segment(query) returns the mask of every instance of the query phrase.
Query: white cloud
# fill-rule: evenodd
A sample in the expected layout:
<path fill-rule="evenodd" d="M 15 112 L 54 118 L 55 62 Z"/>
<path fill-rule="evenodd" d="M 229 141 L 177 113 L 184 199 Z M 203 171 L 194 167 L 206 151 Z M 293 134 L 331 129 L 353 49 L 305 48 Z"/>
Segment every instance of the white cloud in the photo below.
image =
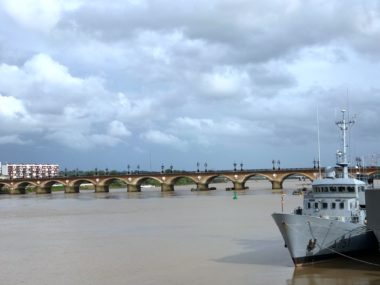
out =
<path fill-rule="evenodd" d="M 0 9 L 2 8 L 18 25 L 30 32 L 34 32 L 47 34 L 55 28 L 65 13 L 75 11 L 83 5 L 85 0 L 2 0 L 0 3 Z"/>
<path fill-rule="evenodd" d="M 245 72 L 240 72 L 230 67 L 226 67 L 222 69 L 222 70 L 204 74 L 202 80 L 203 80 L 202 85 L 203 89 L 208 95 L 218 97 L 236 97 L 246 93 L 245 90 L 249 89 L 250 80 L 248 74 Z"/>
<path fill-rule="evenodd" d="M 9 119 L 24 119 L 27 115 L 27 113 L 24 106 L 22 101 L 16 98 L 9 96 L 4 96 L 0 94 L 0 116 L 3 116 Z"/>
<path fill-rule="evenodd" d="M 114 120 L 109 125 L 109 127 L 108 134 L 113 137 L 127 137 L 131 135 L 131 133 L 125 126 L 122 122 Z"/>
<path fill-rule="evenodd" d="M 28 29 L 46 32 L 52 29 L 58 22 L 60 18 L 61 14 L 61 6 L 59 0 L 3 0 L 2 5 L 9 15 L 13 17 L 19 24 Z"/>

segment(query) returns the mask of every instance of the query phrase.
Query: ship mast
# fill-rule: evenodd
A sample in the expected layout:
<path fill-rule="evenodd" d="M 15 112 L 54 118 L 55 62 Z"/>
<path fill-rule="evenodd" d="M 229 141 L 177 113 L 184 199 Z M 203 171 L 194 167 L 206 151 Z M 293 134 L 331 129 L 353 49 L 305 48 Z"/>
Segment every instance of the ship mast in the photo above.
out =
<path fill-rule="evenodd" d="M 341 121 L 337 121 L 336 124 L 340 129 L 342 132 L 342 150 L 338 150 L 337 153 L 337 165 L 342 167 L 343 169 L 343 178 L 348 178 L 348 167 L 349 163 L 347 159 L 347 151 L 348 147 L 347 138 L 347 132 L 350 126 L 356 122 L 354 120 L 350 120 L 346 121 L 345 116 L 346 109 L 341 109 L 342 115 L 342 119 Z"/>

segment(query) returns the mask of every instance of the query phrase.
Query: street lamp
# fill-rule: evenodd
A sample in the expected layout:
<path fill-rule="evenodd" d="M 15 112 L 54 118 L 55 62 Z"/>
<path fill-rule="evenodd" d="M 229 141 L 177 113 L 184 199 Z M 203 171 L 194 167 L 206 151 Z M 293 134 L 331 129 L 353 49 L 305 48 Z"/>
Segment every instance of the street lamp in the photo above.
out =
<path fill-rule="evenodd" d="M 205 171 L 206 173 L 207 171 L 207 162 L 204 163 Z"/>
<path fill-rule="evenodd" d="M 197 172 L 199 173 L 200 172 L 199 168 L 200 164 L 201 163 L 197 162 Z"/>
<path fill-rule="evenodd" d="M 127 168 L 127 173 L 130 174 L 130 165 L 128 163 Z"/>
<path fill-rule="evenodd" d="M 173 172 L 173 165 L 170 165 L 170 168 L 172 174 Z"/>
<path fill-rule="evenodd" d="M 316 166 L 316 160 L 314 158 L 313 163 L 313 167 L 315 170 Z"/>
<path fill-rule="evenodd" d="M 275 169 L 275 160 L 273 158 L 272 163 L 273 167 L 272 167 L 274 171 Z"/>
<path fill-rule="evenodd" d="M 240 171 L 243 171 L 243 163 L 241 161 L 240 166 Z"/>
<path fill-rule="evenodd" d="M 137 174 L 139 174 L 140 170 L 140 165 L 137 165 Z"/>
<path fill-rule="evenodd" d="M 79 171 L 77 167 L 75 171 L 76 175 L 77 177 L 79 175 Z"/>
<path fill-rule="evenodd" d="M 109 173 L 108 167 L 107 169 L 106 167 L 105 174 L 106 175 L 110 174 Z"/>
<path fill-rule="evenodd" d="M 280 160 L 277 160 L 278 170 L 280 170 Z"/>
<path fill-rule="evenodd" d="M 235 161 L 233 164 L 234 168 L 234 172 L 236 172 L 236 165 L 237 165 Z"/>
<path fill-rule="evenodd" d="M 95 173 L 96 177 L 98 174 L 98 170 L 99 169 L 95 168 Z"/>
<path fill-rule="evenodd" d="M 66 178 L 67 174 L 67 168 L 65 168 L 64 171 L 64 175 Z"/>
<path fill-rule="evenodd" d="M 164 165 L 162 163 L 161 168 L 161 173 L 164 173 Z"/>

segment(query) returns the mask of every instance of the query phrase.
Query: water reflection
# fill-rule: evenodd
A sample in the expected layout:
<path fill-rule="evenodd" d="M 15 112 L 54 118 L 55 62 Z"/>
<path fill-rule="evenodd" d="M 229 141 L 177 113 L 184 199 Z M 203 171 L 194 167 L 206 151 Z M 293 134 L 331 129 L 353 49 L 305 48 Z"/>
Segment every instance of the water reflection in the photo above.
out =
<path fill-rule="evenodd" d="M 301 267 L 295 268 L 293 274 L 293 278 L 287 281 L 287 285 L 303 285 L 326 284 L 326 285 L 333 284 L 343 284 L 352 285 L 356 284 L 365 285 L 369 285 L 380 284 L 380 254 L 375 254 L 367 255 L 369 254 L 354 257 L 363 261 L 361 262 L 353 260 L 343 257 L 339 257 L 329 261 Z M 373 263 L 373 265 L 363 262 Z"/>

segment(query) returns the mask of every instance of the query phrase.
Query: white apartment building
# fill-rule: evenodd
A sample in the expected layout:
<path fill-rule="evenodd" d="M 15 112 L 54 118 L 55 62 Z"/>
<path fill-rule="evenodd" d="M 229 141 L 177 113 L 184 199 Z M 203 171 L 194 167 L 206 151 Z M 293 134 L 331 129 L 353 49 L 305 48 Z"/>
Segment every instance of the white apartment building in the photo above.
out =
<path fill-rule="evenodd" d="M 59 172 L 59 164 L 6 164 L 2 165 L 0 162 L 0 171 L 1 169 L 0 177 L 5 177 L 13 179 L 16 178 L 46 178 L 51 177 L 58 176 Z"/>

